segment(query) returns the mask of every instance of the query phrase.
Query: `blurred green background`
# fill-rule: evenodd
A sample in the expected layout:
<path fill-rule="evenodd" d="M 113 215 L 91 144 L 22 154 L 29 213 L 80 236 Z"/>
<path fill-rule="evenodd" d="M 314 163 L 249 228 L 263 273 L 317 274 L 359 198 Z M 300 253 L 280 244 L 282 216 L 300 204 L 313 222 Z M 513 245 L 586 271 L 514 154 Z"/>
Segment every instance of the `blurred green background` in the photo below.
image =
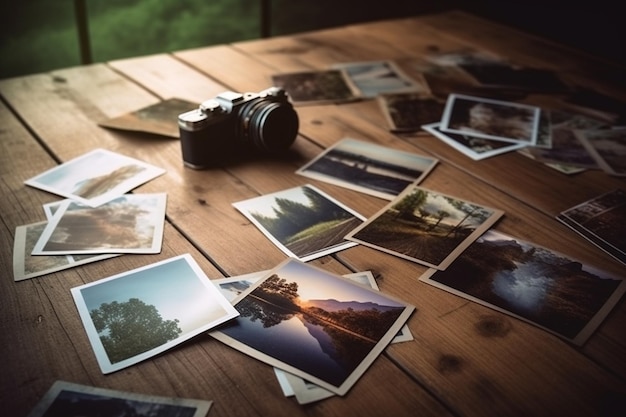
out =
<path fill-rule="evenodd" d="M 261 0 L 85 0 L 92 58 L 95 62 L 258 38 L 261 36 Z M 0 78 L 39 72 L 81 64 L 75 15 L 74 0 L 28 0 L 20 2 L 0 1 Z M 271 35 L 279 35 L 356 22 L 402 16 L 438 10 L 448 2 L 412 1 L 368 2 L 349 0 L 270 0 Z"/>
<path fill-rule="evenodd" d="M 459 8 L 586 51 L 615 61 L 626 62 L 626 26 L 622 22 L 622 14 L 617 12 L 618 3 L 611 0 L 596 0 L 585 3 L 562 0 L 466 0 L 215 0 L 25 0 L 20 2 L 0 0 L 0 78 L 46 71 L 81 64 L 75 13 L 75 1 L 82 1 L 86 6 L 92 61 L 97 62 L 258 38 L 261 34 L 261 3 L 270 3 L 270 35 L 280 35 L 358 22 L 422 14 L 454 8 Z"/>

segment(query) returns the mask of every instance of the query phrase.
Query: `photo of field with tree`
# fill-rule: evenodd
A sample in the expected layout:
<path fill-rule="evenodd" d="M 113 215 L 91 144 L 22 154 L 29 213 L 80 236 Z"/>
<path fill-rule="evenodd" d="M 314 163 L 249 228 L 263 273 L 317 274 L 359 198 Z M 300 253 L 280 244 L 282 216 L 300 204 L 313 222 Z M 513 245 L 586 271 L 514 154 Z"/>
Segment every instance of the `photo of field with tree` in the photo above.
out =
<path fill-rule="evenodd" d="M 433 267 L 443 269 L 464 249 L 503 214 L 501 211 L 489 208 L 415 186 L 406 190 L 380 212 L 345 237 L 350 240 L 380 249 L 386 252 Z"/>
<path fill-rule="evenodd" d="M 233 204 L 287 250 L 301 259 L 324 254 L 329 250 L 341 248 L 346 245 L 353 246 L 354 244 L 345 240 L 345 235 L 362 223 L 363 219 L 311 186 L 303 186 Z"/>

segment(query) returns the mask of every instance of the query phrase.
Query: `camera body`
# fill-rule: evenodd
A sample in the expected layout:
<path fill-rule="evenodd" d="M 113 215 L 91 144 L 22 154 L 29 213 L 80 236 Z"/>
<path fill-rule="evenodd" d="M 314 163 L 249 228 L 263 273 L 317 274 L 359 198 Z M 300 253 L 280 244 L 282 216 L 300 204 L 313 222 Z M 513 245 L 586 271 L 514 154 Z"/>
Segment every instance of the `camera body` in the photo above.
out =
<path fill-rule="evenodd" d="M 201 169 L 216 165 L 233 156 L 244 153 L 274 154 L 285 150 L 291 146 L 297 136 L 299 125 L 298 116 L 284 89 L 276 87 L 271 87 L 258 93 L 238 93 L 230 91 L 223 92 L 212 99 L 206 100 L 196 109 L 178 115 L 178 121 L 183 161 L 186 166 L 196 169 Z"/>

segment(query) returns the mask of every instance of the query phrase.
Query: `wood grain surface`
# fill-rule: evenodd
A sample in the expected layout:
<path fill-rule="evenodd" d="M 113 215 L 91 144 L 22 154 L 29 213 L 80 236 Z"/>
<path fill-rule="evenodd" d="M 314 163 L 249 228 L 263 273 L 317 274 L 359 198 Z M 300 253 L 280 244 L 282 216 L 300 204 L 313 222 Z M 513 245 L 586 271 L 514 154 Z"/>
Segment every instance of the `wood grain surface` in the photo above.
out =
<path fill-rule="evenodd" d="M 520 65 L 556 70 L 566 81 L 610 95 L 626 103 L 625 69 L 462 12 L 453 12 L 347 26 L 338 28 L 114 61 L 9 79 L 0 80 L 0 184 L 1 248 L 0 317 L 2 371 L 0 375 L 0 408 L 13 416 L 25 416 L 56 379 L 145 394 L 214 400 L 209 416 L 486 416 L 609 416 L 612 409 L 626 411 L 626 303 L 622 299 L 583 347 L 577 347 L 537 327 L 418 281 L 426 267 L 361 245 L 311 262 L 338 274 L 368 270 L 374 273 L 381 291 L 417 306 L 408 323 L 415 340 L 389 346 L 347 395 L 303 406 L 282 394 L 272 368 L 203 334 L 157 357 L 109 375 L 101 374 L 70 293 L 70 288 L 188 252 L 211 279 L 270 269 L 286 256 L 234 208 L 231 203 L 309 183 L 369 218 L 386 204 L 384 200 L 294 174 L 298 168 L 341 139 L 349 137 L 437 158 L 440 162 L 422 183 L 424 187 L 505 211 L 495 228 L 626 278 L 626 267 L 558 222 L 554 216 L 565 209 L 616 188 L 625 188 L 624 179 L 593 170 L 568 176 L 514 152 L 475 162 L 425 132 L 392 134 L 375 100 L 299 107 L 300 131 L 289 155 L 279 158 L 250 158 L 229 165 L 198 171 L 183 167 L 179 140 L 102 128 L 97 123 L 170 98 L 180 98 L 199 103 L 223 91 L 258 91 L 268 87 L 274 73 L 328 68 L 333 63 L 393 59 L 410 75 L 419 76 L 416 65 L 426 54 L 471 48 L 496 54 Z M 60 197 L 25 186 L 22 181 L 95 148 L 114 150 L 166 169 L 167 173 L 137 188 L 134 192 L 168 192 L 163 249 L 159 255 L 126 255 L 20 282 L 12 281 L 13 237 L 17 226 L 44 220 L 42 205 Z M 529 95 L 523 102 L 539 105 L 554 105 L 555 96 Z"/>

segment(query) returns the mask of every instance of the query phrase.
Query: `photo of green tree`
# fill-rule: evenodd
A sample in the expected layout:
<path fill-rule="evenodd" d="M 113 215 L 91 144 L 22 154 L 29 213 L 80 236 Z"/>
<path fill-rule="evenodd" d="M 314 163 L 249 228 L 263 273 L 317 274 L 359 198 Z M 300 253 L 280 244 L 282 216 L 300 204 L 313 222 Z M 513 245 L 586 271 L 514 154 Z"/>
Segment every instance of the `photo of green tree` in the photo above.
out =
<path fill-rule="evenodd" d="M 235 317 L 239 314 L 205 275 L 188 253 L 71 289 L 71 291 L 103 374 L 113 372 L 147 359 L 215 326 Z"/>
<path fill-rule="evenodd" d="M 164 320 L 155 306 L 147 304 L 137 298 L 132 298 L 125 302 L 102 303 L 99 308 L 95 309 L 90 312 L 94 324 L 104 347 L 112 363 L 116 363 L 161 345 L 176 338 L 182 331 L 178 325 L 179 319 Z"/>

